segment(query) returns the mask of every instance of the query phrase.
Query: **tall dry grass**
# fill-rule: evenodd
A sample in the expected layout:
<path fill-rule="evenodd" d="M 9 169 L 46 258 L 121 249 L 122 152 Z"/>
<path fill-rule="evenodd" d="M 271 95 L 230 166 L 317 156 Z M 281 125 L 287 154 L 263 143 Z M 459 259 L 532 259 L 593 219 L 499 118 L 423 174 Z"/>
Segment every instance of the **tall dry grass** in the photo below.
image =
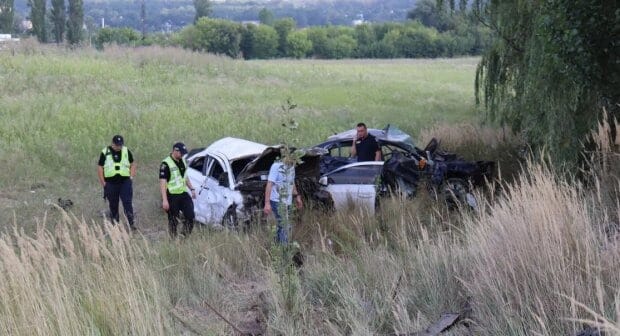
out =
<path fill-rule="evenodd" d="M 80 335 L 93 334 L 110 335 L 133 334 L 168 334 L 171 324 L 165 299 L 166 289 L 159 285 L 156 274 L 150 269 L 145 261 L 152 251 L 146 242 L 131 237 L 121 228 L 105 224 L 103 228 L 66 215 L 49 230 L 45 221 L 40 222 L 36 233 L 32 237 L 23 233 L 16 222 L 11 233 L 0 236 L 0 272 L 2 276 L 0 283 L 0 333 L 7 335 Z"/>

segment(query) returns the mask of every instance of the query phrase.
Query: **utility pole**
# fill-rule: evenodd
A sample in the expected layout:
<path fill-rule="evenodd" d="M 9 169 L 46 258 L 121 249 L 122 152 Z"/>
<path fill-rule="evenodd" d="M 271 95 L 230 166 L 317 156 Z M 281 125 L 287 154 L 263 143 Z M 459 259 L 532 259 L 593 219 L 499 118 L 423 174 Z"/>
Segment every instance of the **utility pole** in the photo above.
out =
<path fill-rule="evenodd" d="M 146 39 L 146 33 L 147 35 L 146 28 L 146 9 L 145 0 L 141 0 L 141 26 L 142 38 L 143 40 Z"/>

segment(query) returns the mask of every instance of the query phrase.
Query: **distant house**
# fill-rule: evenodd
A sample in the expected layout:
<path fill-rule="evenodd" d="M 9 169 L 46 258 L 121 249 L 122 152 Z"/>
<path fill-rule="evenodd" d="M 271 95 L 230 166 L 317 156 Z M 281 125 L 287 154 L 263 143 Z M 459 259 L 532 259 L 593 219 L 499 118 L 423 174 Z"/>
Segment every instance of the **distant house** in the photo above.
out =
<path fill-rule="evenodd" d="M 32 21 L 28 20 L 22 20 L 20 24 L 21 29 L 24 31 L 29 31 L 33 29 Z"/>
<path fill-rule="evenodd" d="M 260 21 L 252 20 L 244 20 L 246 21 L 241 21 L 241 24 L 244 26 L 248 26 L 250 24 L 257 26 L 261 24 Z"/>
<path fill-rule="evenodd" d="M 19 38 L 12 38 L 12 35 L 10 34 L 0 34 L 0 49 L 2 49 L 2 45 L 11 42 L 19 42 Z"/>

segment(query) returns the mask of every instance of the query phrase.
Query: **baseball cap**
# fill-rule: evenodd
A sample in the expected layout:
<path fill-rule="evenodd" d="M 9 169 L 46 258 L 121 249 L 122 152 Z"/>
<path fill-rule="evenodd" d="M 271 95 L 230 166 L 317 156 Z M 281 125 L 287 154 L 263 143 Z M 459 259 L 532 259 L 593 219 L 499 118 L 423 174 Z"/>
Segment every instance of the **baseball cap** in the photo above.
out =
<path fill-rule="evenodd" d="M 112 139 L 112 143 L 116 145 L 122 146 L 124 144 L 124 140 L 122 136 L 120 135 L 115 135 Z"/>
<path fill-rule="evenodd" d="M 185 144 L 181 142 L 178 142 L 173 145 L 173 150 L 177 150 L 183 155 L 187 153 L 187 150 Z"/>

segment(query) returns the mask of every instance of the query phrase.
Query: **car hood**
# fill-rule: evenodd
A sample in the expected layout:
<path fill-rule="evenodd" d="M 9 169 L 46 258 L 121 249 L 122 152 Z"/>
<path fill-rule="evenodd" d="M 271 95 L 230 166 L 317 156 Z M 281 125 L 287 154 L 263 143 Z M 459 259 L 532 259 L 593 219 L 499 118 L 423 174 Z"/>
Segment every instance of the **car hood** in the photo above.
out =
<path fill-rule="evenodd" d="M 239 174 L 237 178 L 238 183 L 242 183 L 247 180 L 254 179 L 259 176 L 268 174 L 271 166 L 281 155 L 282 146 L 272 146 L 266 148 L 259 156 L 247 165 Z M 308 149 L 301 149 L 304 154 L 301 158 L 301 163 L 295 167 L 296 178 L 310 178 L 318 180 L 320 173 L 320 157 L 325 154 L 326 150 L 319 148 L 310 148 Z"/>
<path fill-rule="evenodd" d="M 267 147 L 266 145 L 239 138 L 226 137 L 216 141 L 206 148 L 205 151 L 212 154 L 217 154 L 222 157 L 227 159 L 228 161 L 232 161 L 254 155 L 257 155 L 263 152 Z"/>

